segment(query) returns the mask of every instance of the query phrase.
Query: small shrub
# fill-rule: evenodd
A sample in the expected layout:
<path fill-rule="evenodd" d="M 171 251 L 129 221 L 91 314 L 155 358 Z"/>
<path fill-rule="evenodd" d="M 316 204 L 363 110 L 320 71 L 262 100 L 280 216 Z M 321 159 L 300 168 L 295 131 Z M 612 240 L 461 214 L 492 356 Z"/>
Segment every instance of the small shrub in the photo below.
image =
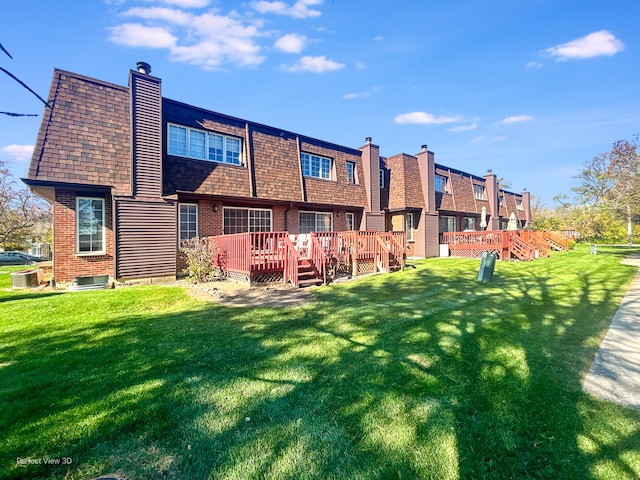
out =
<path fill-rule="evenodd" d="M 216 260 L 218 257 L 218 248 L 213 244 L 212 246 L 206 238 L 195 237 L 188 240 L 184 240 L 181 245 L 182 249 L 186 256 L 186 262 L 187 266 L 184 272 L 187 276 L 187 280 L 197 283 L 210 281 L 215 278 L 216 270 Z"/>

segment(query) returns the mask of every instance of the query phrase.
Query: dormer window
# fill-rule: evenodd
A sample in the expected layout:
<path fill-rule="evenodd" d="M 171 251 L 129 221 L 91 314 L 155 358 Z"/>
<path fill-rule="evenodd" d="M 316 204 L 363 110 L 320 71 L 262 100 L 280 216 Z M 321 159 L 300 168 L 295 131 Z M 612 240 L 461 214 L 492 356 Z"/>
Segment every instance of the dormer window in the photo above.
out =
<path fill-rule="evenodd" d="M 436 192 L 447 193 L 448 191 L 448 185 L 447 180 L 449 179 L 445 176 L 435 174 L 435 190 Z"/>
<path fill-rule="evenodd" d="M 473 186 L 474 195 L 475 199 L 481 200 L 485 200 L 485 190 L 484 186 L 475 184 Z"/>
<path fill-rule="evenodd" d="M 242 161 L 242 144 L 241 139 L 229 136 L 181 126 L 170 124 L 168 126 L 168 136 L 167 147 L 169 155 L 181 156 L 194 159 L 205 160 L 236 165 L 241 165 Z"/>
<path fill-rule="evenodd" d="M 300 153 L 302 170 L 304 176 L 330 180 L 331 179 L 332 165 L 332 159 L 308 153 Z"/>

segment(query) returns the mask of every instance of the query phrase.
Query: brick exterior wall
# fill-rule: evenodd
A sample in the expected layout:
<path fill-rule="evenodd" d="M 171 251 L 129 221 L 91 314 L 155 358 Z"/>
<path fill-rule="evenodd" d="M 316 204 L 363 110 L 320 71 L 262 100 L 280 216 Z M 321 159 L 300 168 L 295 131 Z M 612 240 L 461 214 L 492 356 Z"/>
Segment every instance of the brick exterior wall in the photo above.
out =
<path fill-rule="evenodd" d="M 71 282 L 77 276 L 86 276 L 104 274 L 108 274 L 115 278 L 115 262 L 112 205 L 111 196 L 107 195 L 88 194 L 81 192 L 57 190 L 53 207 L 54 227 L 53 250 L 53 277 L 57 283 Z M 89 256 L 76 254 L 76 196 L 105 198 L 105 209 L 106 255 Z"/>
<path fill-rule="evenodd" d="M 54 107 L 45 109 L 27 179 L 93 185 L 109 185 L 114 187 L 114 194 L 131 194 L 131 174 L 129 94 L 127 88 L 55 69 L 48 101 Z"/>

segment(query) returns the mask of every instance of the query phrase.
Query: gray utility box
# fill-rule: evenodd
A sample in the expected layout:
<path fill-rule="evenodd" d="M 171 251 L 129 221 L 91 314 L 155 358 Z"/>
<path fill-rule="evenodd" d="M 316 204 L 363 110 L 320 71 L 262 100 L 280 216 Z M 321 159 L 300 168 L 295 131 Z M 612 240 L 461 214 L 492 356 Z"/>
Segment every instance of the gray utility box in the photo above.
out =
<path fill-rule="evenodd" d="M 11 278 L 12 288 L 19 289 L 23 289 L 37 287 L 39 284 L 39 280 L 38 275 L 41 270 L 35 269 L 37 270 L 23 270 L 14 272 L 10 274 Z"/>
<path fill-rule="evenodd" d="M 497 256 L 494 254 L 483 252 L 482 254 L 478 276 L 478 280 L 484 282 L 491 282 L 493 275 Z"/>

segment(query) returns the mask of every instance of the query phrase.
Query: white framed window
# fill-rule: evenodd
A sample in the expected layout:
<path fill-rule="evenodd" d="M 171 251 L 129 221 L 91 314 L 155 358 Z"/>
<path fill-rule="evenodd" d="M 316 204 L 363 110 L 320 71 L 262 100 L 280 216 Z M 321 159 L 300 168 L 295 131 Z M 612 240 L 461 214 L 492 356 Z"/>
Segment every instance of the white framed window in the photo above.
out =
<path fill-rule="evenodd" d="M 456 230 L 456 218 L 452 216 L 441 216 L 440 219 L 440 232 L 455 232 Z"/>
<path fill-rule="evenodd" d="M 347 161 L 346 164 L 346 170 L 348 182 L 350 184 L 356 184 L 356 176 L 355 163 L 353 162 Z"/>
<path fill-rule="evenodd" d="M 415 226 L 414 221 L 414 214 L 412 213 L 407 213 L 406 216 L 406 227 L 407 241 L 413 241 L 414 239 L 414 230 Z"/>
<path fill-rule="evenodd" d="M 106 234 L 105 227 L 105 198 L 76 197 L 76 253 L 82 255 L 101 255 L 106 253 L 105 238 Z"/>
<path fill-rule="evenodd" d="M 225 135 L 212 133 L 201 130 L 184 127 L 172 124 L 168 124 L 168 137 L 167 146 L 168 154 L 203 160 L 206 160 L 237 165 L 241 165 L 242 161 L 242 141 L 238 138 L 232 137 Z"/>
<path fill-rule="evenodd" d="M 462 227 L 463 231 L 475 231 L 476 219 L 472 217 L 463 217 L 462 220 Z"/>
<path fill-rule="evenodd" d="M 355 214 L 353 213 L 348 212 L 345 214 L 346 224 L 346 230 L 350 231 L 355 230 Z"/>
<path fill-rule="evenodd" d="M 320 232 L 325 232 L 332 231 L 333 225 L 332 226 L 333 217 L 333 213 L 319 212 L 307 212 L 299 211 L 299 233 L 303 234 L 315 231 Z"/>
<path fill-rule="evenodd" d="M 183 241 L 191 239 L 198 236 L 198 205 L 189 203 L 179 203 L 179 227 L 178 232 L 179 248 L 181 248 Z"/>
<path fill-rule="evenodd" d="M 500 220 L 500 230 L 507 230 L 508 228 L 508 223 L 510 223 L 506 220 Z"/>
<path fill-rule="evenodd" d="M 522 199 L 516 198 L 516 208 L 519 210 L 524 210 L 524 208 L 523 204 Z"/>
<path fill-rule="evenodd" d="M 272 211 L 268 209 L 243 208 L 239 207 L 223 207 L 223 234 L 230 234 L 252 232 L 267 232 L 272 231 Z"/>
<path fill-rule="evenodd" d="M 444 193 L 448 192 L 448 185 L 447 180 L 449 179 L 445 176 L 435 174 L 435 191 Z"/>
<path fill-rule="evenodd" d="M 380 169 L 379 174 L 379 178 L 380 188 L 385 188 L 385 173 L 383 169 Z"/>
<path fill-rule="evenodd" d="M 307 153 L 300 153 L 303 175 L 306 176 L 324 179 L 331 180 L 332 160 L 329 158 Z"/>
<path fill-rule="evenodd" d="M 499 195 L 499 207 L 502 207 L 504 202 L 504 195 Z"/>
<path fill-rule="evenodd" d="M 481 185 L 473 184 L 473 189 L 475 198 L 479 200 L 485 200 L 485 187 Z"/>

